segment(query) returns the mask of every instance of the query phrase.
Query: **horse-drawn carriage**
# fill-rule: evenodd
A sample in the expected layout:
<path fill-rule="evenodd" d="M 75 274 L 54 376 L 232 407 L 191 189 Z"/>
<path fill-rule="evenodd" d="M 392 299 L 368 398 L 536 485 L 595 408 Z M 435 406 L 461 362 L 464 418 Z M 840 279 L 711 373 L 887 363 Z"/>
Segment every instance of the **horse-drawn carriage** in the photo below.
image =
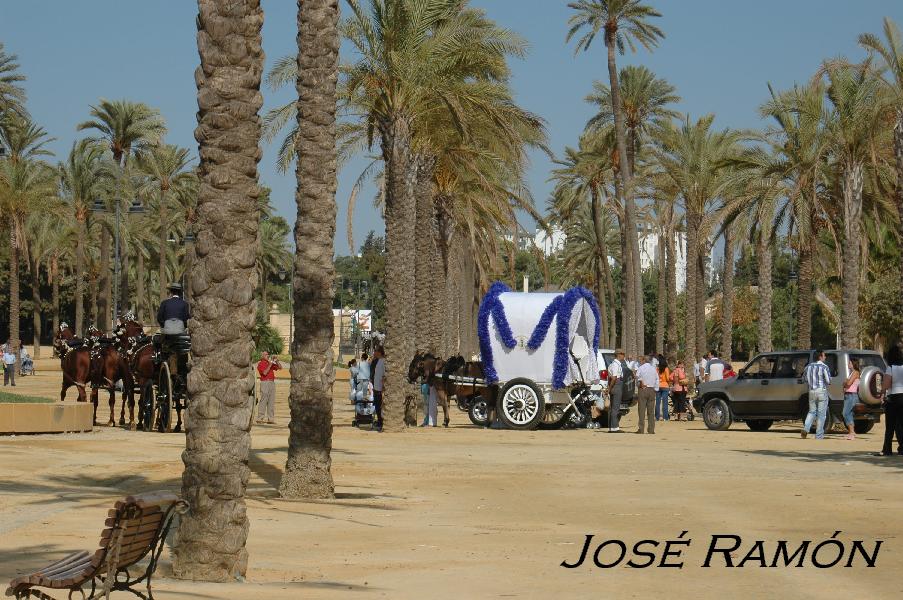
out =
<path fill-rule="evenodd" d="M 602 400 L 588 385 L 598 377 L 597 355 L 600 325 L 598 307 L 593 295 L 584 288 L 576 287 L 562 293 L 515 293 L 499 281 L 492 286 L 481 302 L 478 315 L 478 332 L 481 362 L 468 363 L 458 370 L 429 369 L 429 359 L 420 356 L 421 374 L 449 395 L 457 394 L 460 406 L 463 392 L 473 423 L 490 425 L 495 413 L 503 426 L 514 429 L 557 428 L 569 424 L 583 425 L 589 417 L 590 406 Z"/>
<path fill-rule="evenodd" d="M 190 336 L 186 333 L 173 334 L 157 333 L 152 336 L 147 336 L 141 323 L 133 319 L 126 319 L 117 334 L 118 339 L 140 392 L 138 424 L 145 431 L 182 431 L 182 412 L 187 406 L 187 376 L 190 369 Z"/>

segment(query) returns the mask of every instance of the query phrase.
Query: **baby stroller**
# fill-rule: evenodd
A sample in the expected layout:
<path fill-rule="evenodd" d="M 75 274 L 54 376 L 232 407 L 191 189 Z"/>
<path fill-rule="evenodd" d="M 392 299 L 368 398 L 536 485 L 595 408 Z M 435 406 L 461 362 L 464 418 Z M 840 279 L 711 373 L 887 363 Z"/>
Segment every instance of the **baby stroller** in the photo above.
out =
<path fill-rule="evenodd" d="M 352 384 L 350 396 L 351 403 L 354 405 L 354 417 L 352 421 L 352 427 L 358 427 L 363 424 L 372 424 L 375 411 L 372 395 L 369 390 L 369 382 L 352 380 Z"/>
<path fill-rule="evenodd" d="M 34 375 L 34 364 L 32 358 L 26 353 L 21 357 L 20 372 L 20 376 Z"/>

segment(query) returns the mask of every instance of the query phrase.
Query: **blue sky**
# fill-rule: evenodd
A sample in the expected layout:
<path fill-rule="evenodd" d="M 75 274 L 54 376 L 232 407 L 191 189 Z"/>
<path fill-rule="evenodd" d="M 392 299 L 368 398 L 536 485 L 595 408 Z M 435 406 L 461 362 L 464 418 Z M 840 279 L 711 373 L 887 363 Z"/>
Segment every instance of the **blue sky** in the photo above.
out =
<path fill-rule="evenodd" d="M 79 134 L 74 126 L 88 117 L 89 106 L 101 97 L 138 99 L 160 109 L 169 126 L 167 141 L 197 150 L 194 138 L 196 103 L 193 73 L 198 61 L 195 39 L 196 3 L 191 0 L 32 0 L 0 3 L 0 38 L 8 52 L 16 53 L 26 77 L 30 112 L 57 140 L 51 147 L 61 159 Z M 652 54 L 643 51 L 620 58 L 621 64 L 642 63 L 675 85 L 683 101 L 676 107 L 694 117 L 715 112 L 720 127 L 752 128 L 762 126 L 755 109 L 766 98 L 768 81 L 780 89 L 807 79 L 824 58 L 845 55 L 856 60 L 863 55 L 855 43 L 859 32 L 880 32 L 882 16 L 890 16 L 903 27 L 903 0 L 648 0 L 665 16 L 658 20 L 667 37 Z M 471 0 L 502 25 L 520 33 L 530 44 L 529 57 L 513 64 L 513 86 L 519 103 L 547 120 L 552 149 L 557 153 L 574 144 L 592 110 L 583 101 L 594 79 L 608 78 L 603 46 L 578 55 L 564 42 L 569 14 L 566 0 Z M 295 2 L 291 0 L 263 0 L 265 19 L 263 34 L 268 66 L 279 57 L 295 51 Z M 294 174 L 282 175 L 275 170 L 275 145 L 267 146 L 260 167 L 261 181 L 272 188 L 277 212 L 294 221 Z M 345 209 L 350 188 L 365 162 L 355 159 L 339 175 L 336 252 L 348 253 L 345 237 Z M 382 232 L 382 223 L 370 200 L 374 196 L 372 187 L 361 194 L 354 220 L 355 244 L 359 244 L 370 228 Z M 544 208 L 550 187 L 547 180 L 552 163 L 543 155 L 535 155 L 528 178 L 537 205 Z M 265 93 L 265 109 L 291 100 L 292 89 Z"/>

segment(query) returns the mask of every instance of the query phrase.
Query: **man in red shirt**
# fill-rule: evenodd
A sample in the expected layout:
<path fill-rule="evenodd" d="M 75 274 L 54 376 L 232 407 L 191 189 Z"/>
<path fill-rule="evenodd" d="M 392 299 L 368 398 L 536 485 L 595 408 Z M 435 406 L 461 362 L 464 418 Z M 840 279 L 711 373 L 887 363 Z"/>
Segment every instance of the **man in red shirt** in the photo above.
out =
<path fill-rule="evenodd" d="M 281 366 L 278 360 L 270 357 L 269 353 L 264 351 L 257 365 L 257 369 L 260 379 L 260 399 L 258 405 L 258 412 L 257 423 L 261 424 L 265 422 L 269 424 L 275 424 L 275 371 L 279 370 Z"/>

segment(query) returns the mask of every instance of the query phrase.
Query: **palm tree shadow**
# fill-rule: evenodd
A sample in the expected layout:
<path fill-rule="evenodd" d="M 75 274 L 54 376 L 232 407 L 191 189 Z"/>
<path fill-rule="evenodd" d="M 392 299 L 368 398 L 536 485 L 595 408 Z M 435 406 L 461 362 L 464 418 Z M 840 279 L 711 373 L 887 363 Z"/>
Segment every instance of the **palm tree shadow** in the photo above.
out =
<path fill-rule="evenodd" d="M 886 457 L 874 456 L 874 452 L 822 452 L 790 451 L 760 449 L 756 450 L 734 450 L 734 452 L 763 456 L 794 459 L 808 463 L 827 463 L 840 464 L 846 462 L 853 462 L 888 468 L 899 471 L 903 471 L 903 457 L 897 455 Z"/>

